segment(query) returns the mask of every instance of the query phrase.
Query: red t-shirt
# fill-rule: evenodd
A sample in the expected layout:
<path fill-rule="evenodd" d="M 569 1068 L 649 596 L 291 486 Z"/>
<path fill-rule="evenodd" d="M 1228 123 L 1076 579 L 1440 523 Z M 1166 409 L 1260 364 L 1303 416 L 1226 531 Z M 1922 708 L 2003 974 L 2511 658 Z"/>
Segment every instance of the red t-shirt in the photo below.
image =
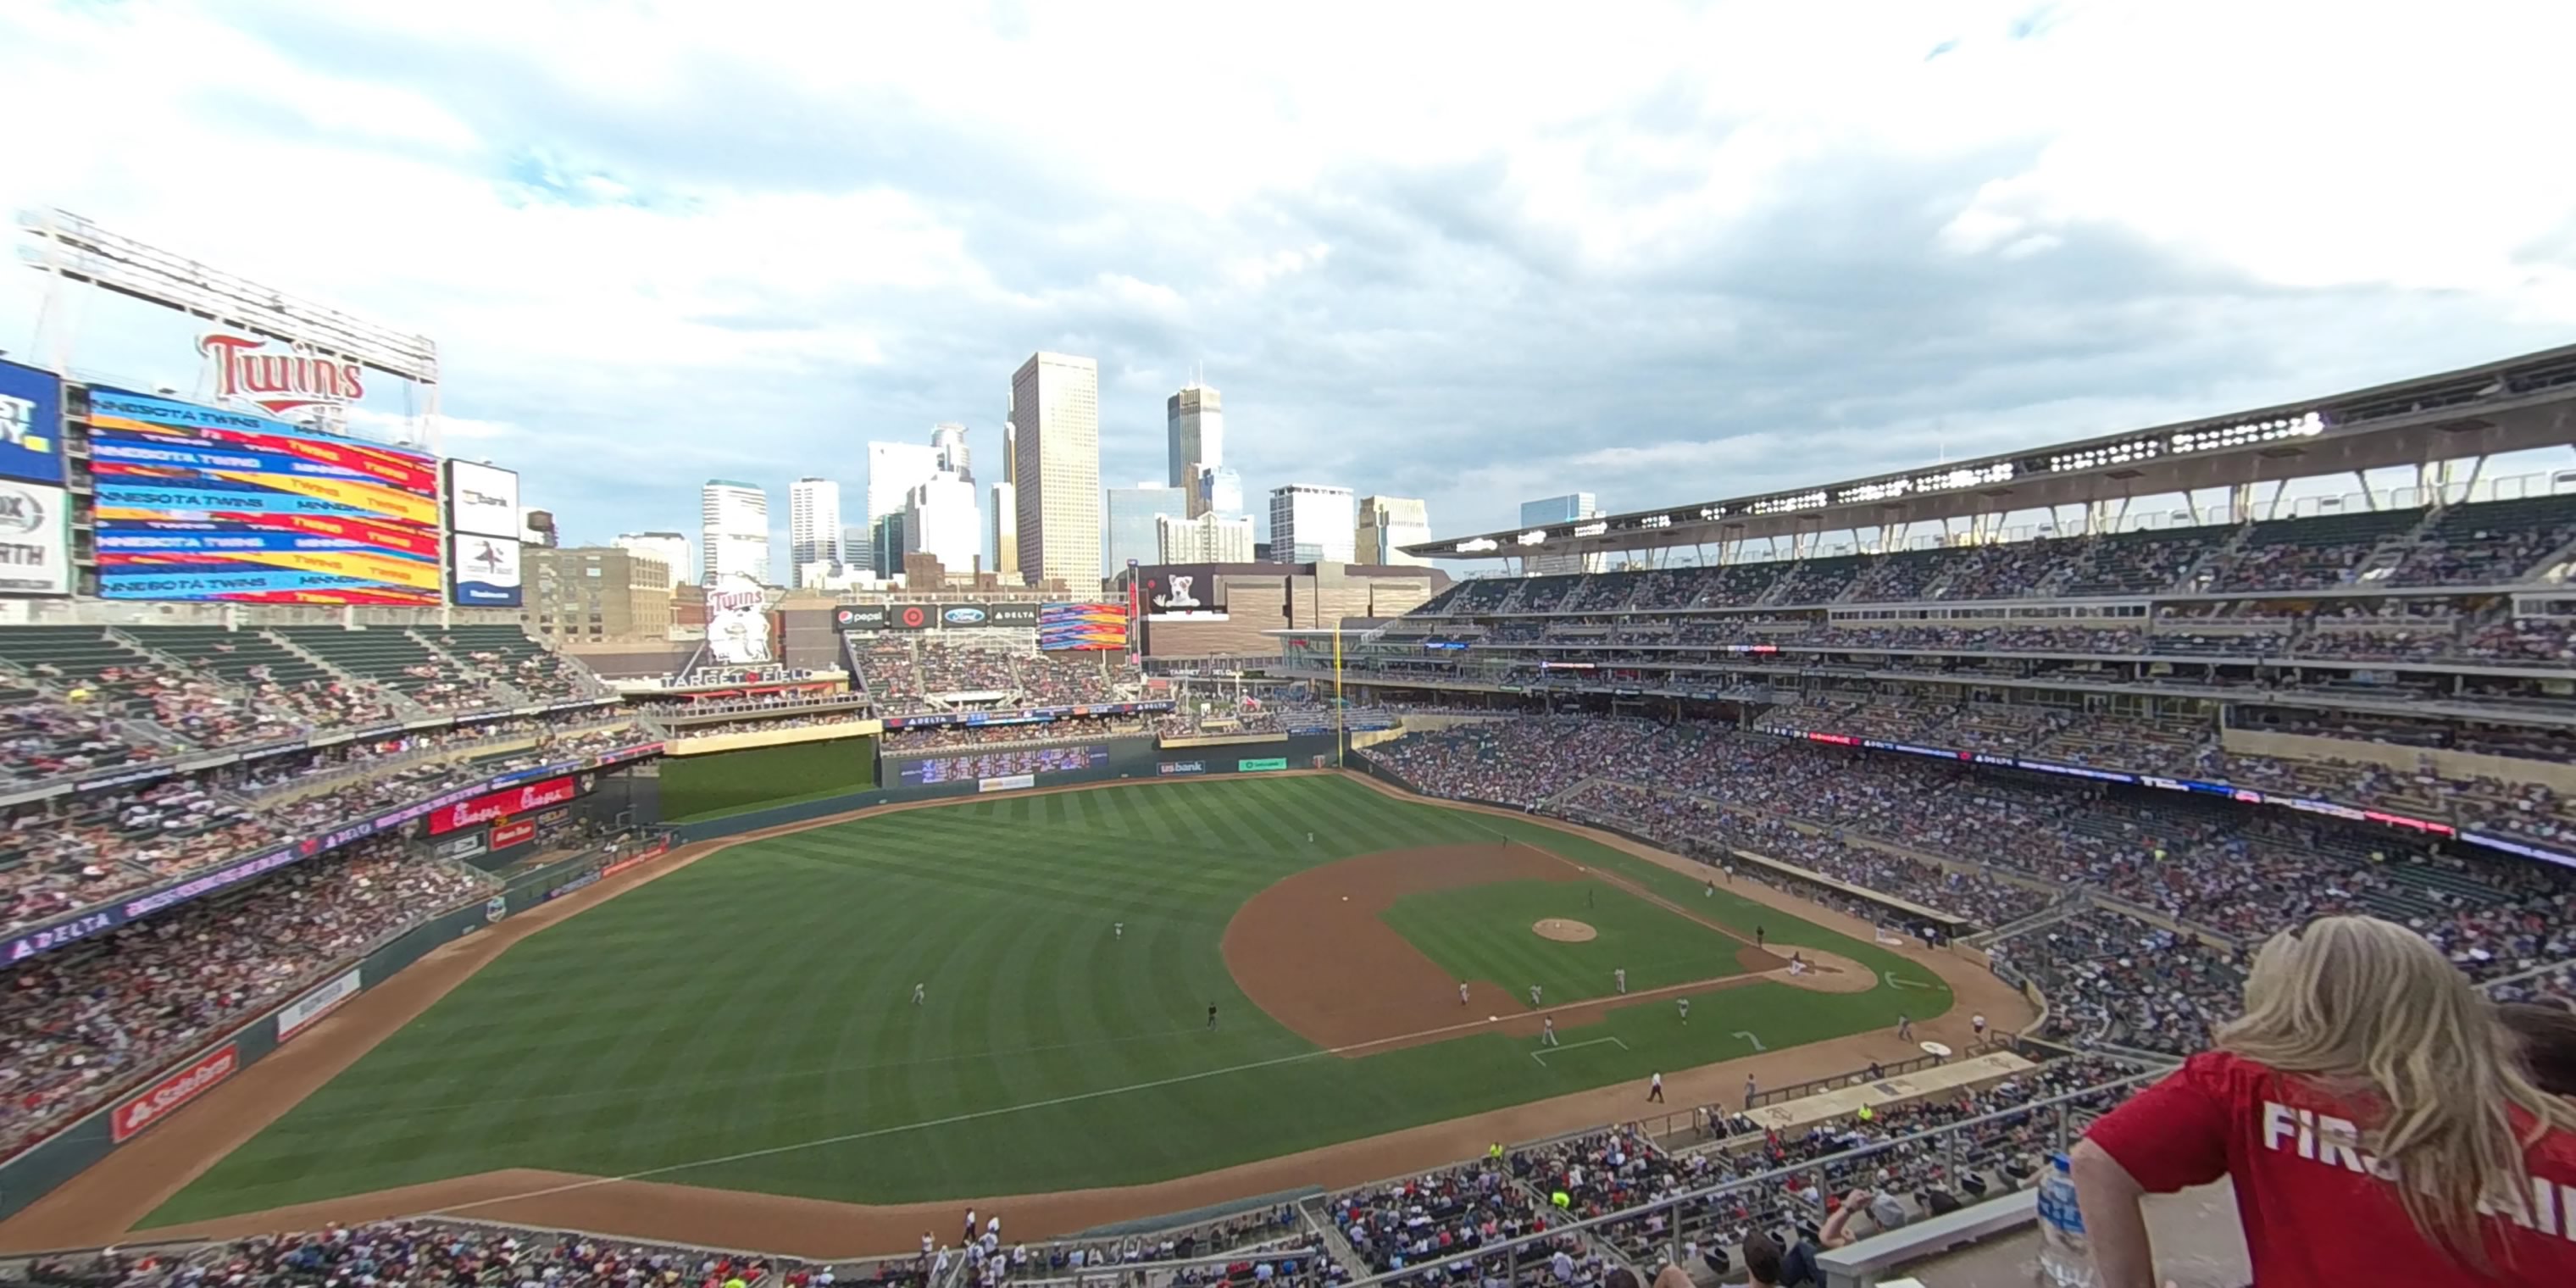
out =
<path fill-rule="evenodd" d="M 2531 1227 L 2496 1218 L 2507 1237 L 2489 1278 L 2481 1278 L 2415 1230 L 2379 1160 L 2345 1143 L 2355 1111 L 2300 1079 L 2227 1053 L 2195 1055 L 2179 1070 L 2096 1122 L 2086 1134 L 2149 1191 L 2163 1193 L 2232 1176 L 2257 1288 L 2349 1288 L 2353 1285 L 2386 1284 L 2417 1288 L 2488 1283 L 2545 1288 L 2576 1286 L 2576 1134 L 2552 1130 L 2525 1157 L 2532 1178 Z"/>

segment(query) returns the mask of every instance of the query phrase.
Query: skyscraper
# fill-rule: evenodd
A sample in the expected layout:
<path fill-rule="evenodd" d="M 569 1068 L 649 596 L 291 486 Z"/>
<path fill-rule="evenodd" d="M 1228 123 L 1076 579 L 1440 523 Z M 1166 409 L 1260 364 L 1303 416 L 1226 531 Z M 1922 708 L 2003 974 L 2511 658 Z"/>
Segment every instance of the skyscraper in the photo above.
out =
<path fill-rule="evenodd" d="M 1280 563 L 1352 562 L 1356 536 L 1356 513 L 1353 493 L 1347 488 L 1293 483 L 1273 490 L 1270 495 L 1270 543 L 1273 560 Z"/>
<path fill-rule="evenodd" d="M 1077 594 L 1096 590 L 1099 582 L 1102 491 L 1099 478 L 1099 440 L 1096 363 L 1093 359 L 1040 352 L 1028 359 L 1013 376 L 1012 397 L 1015 451 L 1013 472 L 1020 571 L 1039 582 L 1061 582 Z"/>
<path fill-rule="evenodd" d="M 931 434 L 931 443 L 939 468 L 954 473 L 963 481 L 973 483 L 970 451 L 966 441 L 968 430 L 964 424 L 948 422 L 934 425 Z"/>
<path fill-rule="evenodd" d="M 921 553 L 937 557 L 946 573 L 967 574 L 978 570 L 981 534 L 978 530 L 974 484 L 945 469 L 911 490 L 902 515 L 904 554 Z M 917 590 L 936 590 L 940 587 L 908 587 Z"/>
<path fill-rule="evenodd" d="M 1430 541 L 1426 502 L 1416 499 L 1372 495 L 1358 501 L 1358 526 L 1355 559 L 1359 563 L 1390 565 L 1427 565 L 1429 559 L 1404 553 L 1402 547 Z"/>
<path fill-rule="evenodd" d="M 892 516 L 899 538 L 902 513 L 911 490 L 938 472 L 939 450 L 929 444 L 870 441 L 867 445 L 866 523 L 871 534 L 870 552 L 865 560 L 878 576 L 891 576 L 902 572 L 899 547 L 893 551 L 893 562 L 887 562 L 886 521 Z"/>
<path fill-rule="evenodd" d="M 1199 469 L 1223 465 L 1223 408 L 1219 392 L 1194 381 L 1167 399 L 1168 484 L 1175 488 L 1194 489 Z"/>
<path fill-rule="evenodd" d="M 1176 519 L 1187 518 L 1186 492 L 1182 489 L 1157 485 L 1147 480 L 1131 488 L 1109 488 L 1105 494 L 1104 577 L 1115 577 L 1131 559 L 1143 565 L 1159 562 L 1158 517 L 1168 516 Z"/>
<path fill-rule="evenodd" d="M 1208 514 L 1189 519 L 1156 516 L 1159 562 L 1166 564 L 1185 563 L 1241 563 L 1254 561 L 1253 522 L 1249 517 Z"/>
<path fill-rule="evenodd" d="M 1240 476 L 1231 466 L 1203 466 L 1198 469 L 1193 481 L 1189 502 L 1189 517 L 1212 514 L 1225 517 L 1243 515 L 1243 496 Z"/>
<path fill-rule="evenodd" d="M 1594 494 L 1581 492 L 1523 502 L 1521 509 L 1521 524 L 1527 529 L 1600 517 Z M 1524 570 L 1533 575 L 1555 575 L 1601 571 L 1606 563 L 1601 554 L 1554 553 L 1524 558 Z"/>
<path fill-rule="evenodd" d="M 1020 583 L 1015 476 L 1016 435 L 1006 409 L 1001 450 L 1003 477 L 991 490 L 989 533 L 992 569 L 1006 585 Z"/>
<path fill-rule="evenodd" d="M 838 563 L 845 559 L 841 543 L 842 516 L 840 486 L 837 482 L 809 476 L 791 483 L 790 571 L 791 585 L 801 588 L 804 584 L 804 567 L 813 563 Z"/>
<path fill-rule="evenodd" d="M 692 581 L 694 571 L 689 538 L 682 533 L 662 531 L 620 534 L 613 541 L 614 547 L 653 558 L 665 566 L 671 589 Z"/>
<path fill-rule="evenodd" d="M 725 576 L 740 573 L 763 585 L 770 584 L 770 535 L 766 492 L 753 484 L 712 478 L 702 488 L 702 547 L 705 582 L 713 584 Z"/>

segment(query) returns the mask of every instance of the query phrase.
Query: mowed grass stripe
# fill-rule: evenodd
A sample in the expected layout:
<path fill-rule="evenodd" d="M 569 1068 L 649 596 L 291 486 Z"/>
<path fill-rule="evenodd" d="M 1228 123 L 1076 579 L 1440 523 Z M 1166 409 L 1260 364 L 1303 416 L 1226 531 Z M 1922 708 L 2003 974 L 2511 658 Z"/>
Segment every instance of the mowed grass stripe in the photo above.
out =
<path fill-rule="evenodd" d="M 153 1219 L 189 1220 L 522 1165 L 606 1176 L 679 1166 L 661 1180 L 879 1203 L 1145 1182 L 1201 1171 L 1745 1053 L 1725 1029 L 1755 1029 L 1771 1047 L 1940 1013 L 1949 999 L 1924 991 L 1826 996 L 1759 984 L 1710 996 L 1688 1030 L 1663 1006 L 1616 1011 L 1600 1028 L 1630 1043 L 1624 1058 L 1552 1072 L 1527 1059 L 1528 1043 L 1489 1034 L 1351 1060 L 1324 1054 L 1249 1006 L 1225 969 L 1219 939 L 1232 914 L 1271 882 L 1315 865 L 1382 849 L 1490 843 L 1498 830 L 1644 883 L 1677 903 L 1700 892 L 1689 878 L 1520 821 L 1406 803 L 1338 778 L 1250 778 L 1001 799 L 891 814 L 735 846 L 529 937 L 184 1190 Z M 1783 937 L 1793 919 L 1708 900 L 1727 925 L 1761 915 Z M 1803 928 L 1797 939 L 1870 961 L 1873 948 Z M 735 1164 L 703 1160 L 755 1150 L 784 1150 Z M 930 1005 L 910 1006 L 913 982 L 930 985 Z M 1222 1011 L 1217 1033 L 1203 1028 L 1209 1001 Z"/>

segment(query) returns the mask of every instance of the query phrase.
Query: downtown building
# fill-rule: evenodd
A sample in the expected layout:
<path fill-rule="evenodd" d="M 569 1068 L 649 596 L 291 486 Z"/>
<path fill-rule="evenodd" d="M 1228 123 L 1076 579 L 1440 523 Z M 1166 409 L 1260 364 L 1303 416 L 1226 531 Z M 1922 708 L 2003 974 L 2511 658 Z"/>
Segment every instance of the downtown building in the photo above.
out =
<path fill-rule="evenodd" d="M 1294 483 L 1272 490 L 1269 501 L 1271 561 L 1284 564 L 1353 563 L 1356 537 L 1355 496 L 1349 488 Z"/>
<path fill-rule="evenodd" d="M 841 489 L 837 482 L 810 476 L 790 484 L 790 585 L 799 589 L 805 586 L 808 565 L 831 565 L 843 562 Z"/>
<path fill-rule="evenodd" d="M 663 564 L 673 589 L 696 580 L 690 539 L 683 533 L 664 531 L 619 534 L 611 543 L 614 547 L 657 560 Z"/>
<path fill-rule="evenodd" d="M 711 585 L 726 577 L 740 574 L 762 585 L 771 585 L 769 510 L 765 492 L 754 484 L 714 478 L 702 486 L 702 546 L 704 582 Z"/>
<path fill-rule="evenodd" d="M 1600 517 L 1594 493 L 1580 492 L 1524 502 L 1520 512 L 1521 526 L 1526 529 L 1587 520 Z M 1523 563 L 1526 575 L 1559 575 L 1604 571 L 1605 557 L 1597 552 L 1587 555 L 1564 552 L 1525 557 Z"/>
<path fill-rule="evenodd" d="M 1098 371 L 1093 359 L 1042 352 L 1034 354 L 1014 374 L 1011 390 L 1013 461 L 1010 479 L 1014 494 L 1018 572 L 1036 585 L 1059 584 L 1077 595 L 1097 592 L 1101 579 L 1102 492 L 1099 474 Z"/>
<path fill-rule="evenodd" d="M 1430 542 L 1432 536 L 1427 519 L 1427 507 L 1424 500 L 1373 495 L 1359 499 L 1354 559 L 1360 563 L 1392 566 L 1429 564 L 1428 558 L 1406 554 L 1402 547 Z"/>
<path fill-rule="evenodd" d="M 1160 485 L 1147 481 L 1130 488 L 1110 488 L 1104 494 L 1104 565 L 1101 575 L 1106 578 L 1116 577 L 1132 563 L 1141 565 L 1159 562 L 1159 522 L 1165 518 L 1185 519 L 1190 512 L 1185 489 Z"/>

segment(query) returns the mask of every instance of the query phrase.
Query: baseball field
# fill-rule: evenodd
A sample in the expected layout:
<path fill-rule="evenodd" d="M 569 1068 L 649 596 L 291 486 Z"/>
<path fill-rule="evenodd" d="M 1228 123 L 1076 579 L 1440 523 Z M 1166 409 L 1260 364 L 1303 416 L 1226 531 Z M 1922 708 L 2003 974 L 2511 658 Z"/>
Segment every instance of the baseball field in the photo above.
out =
<path fill-rule="evenodd" d="M 1942 1015 L 1952 994 L 1925 961 L 1831 929 L 1674 865 L 1521 818 L 1401 799 L 1344 776 L 1304 774 L 1019 795 L 868 816 L 727 845 L 522 938 L 161 1202 L 137 1228 L 196 1222 L 487 1174 L 587 1177 L 868 1205 L 1155 1183 L 1607 1086 Z"/>

